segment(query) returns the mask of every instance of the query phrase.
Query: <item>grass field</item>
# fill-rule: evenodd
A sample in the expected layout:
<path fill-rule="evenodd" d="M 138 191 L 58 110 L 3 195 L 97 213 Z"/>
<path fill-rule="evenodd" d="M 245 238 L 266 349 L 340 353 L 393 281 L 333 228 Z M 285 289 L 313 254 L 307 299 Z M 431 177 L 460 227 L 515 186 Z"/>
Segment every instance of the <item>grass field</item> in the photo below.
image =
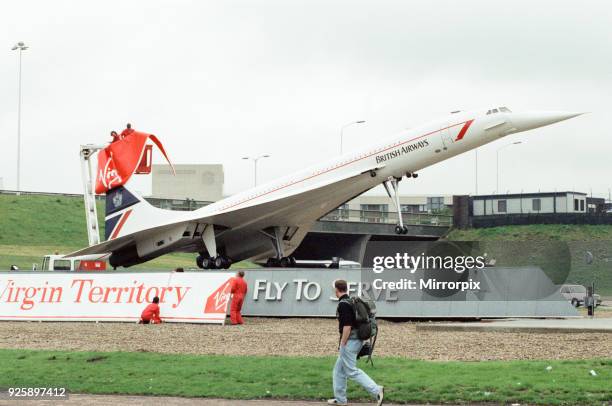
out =
<path fill-rule="evenodd" d="M 562 241 L 612 241 L 612 226 L 608 225 L 526 225 L 522 226 L 506 226 L 463 230 L 455 229 L 450 232 L 448 236 L 448 240 L 463 241 Z"/>
<path fill-rule="evenodd" d="M 335 359 L 331 357 L 280 357 L 167 355 L 150 353 L 59 352 L 51 351 L 0 350 L 0 387 L 66 387 L 69 392 L 84 393 L 167 395 L 195 397 L 212 397 L 236 399 L 276 398 L 321 400 L 332 396 L 331 385 L 331 372 Z M 417 361 L 395 358 L 377 358 L 374 368 L 360 361 L 361 367 L 379 383 L 385 385 L 389 402 L 408 403 L 466 403 L 479 402 L 582 405 L 603 403 L 612 400 L 612 360 L 482 362 L 478 363 Z M 366 392 L 349 382 L 349 396 L 352 400 L 368 398 Z M 589 370 L 596 370 L 597 376 L 590 375 Z"/>
<path fill-rule="evenodd" d="M 40 266 L 44 255 L 57 252 L 63 254 L 88 246 L 83 198 L 77 197 L 26 195 L 17 196 L 11 195 L 0 195 L 0 269 L 8 269 L 13 264 L 24 270 L 32 269 L 32 264 L 36 263 Z M 173 269 L 177 267 L 190 268 L 195 268 L 195 256 L 191 254 L 178 253 L 163 256 L 147 263 L 135 266 L 129 269 Z M 104 234 L 104 202 L 98 201 L 98 216 L 102 237 Z M 256 266 L 248 262 L 234 264 L 234 268 Z"/>

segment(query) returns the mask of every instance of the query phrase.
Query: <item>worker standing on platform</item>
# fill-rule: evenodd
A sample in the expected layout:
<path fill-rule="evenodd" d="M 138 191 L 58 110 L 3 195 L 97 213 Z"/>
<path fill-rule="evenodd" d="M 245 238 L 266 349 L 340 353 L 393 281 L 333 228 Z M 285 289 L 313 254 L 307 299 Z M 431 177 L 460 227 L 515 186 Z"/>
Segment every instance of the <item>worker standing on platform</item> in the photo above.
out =
<path fill-rule="evenodd" d="M 121 138 L 119 134 L 115 131 L 111 131 L 111 135 L 112 139 L 111 143 L 113 143 L 121 140 Z"/>
<path fill-rule="evenodd" d="M 239 271 L 233 279 L 232 277 L 231 285 L 231 289 L 232 299 L 230 309 L 230 320 L 232 325 L 240 324 L 244 324 L 241 314 L 242 305 L 243 305 L 244 298 L 247 292 L 247 284 L 244 279 L 244 271 Z"/>

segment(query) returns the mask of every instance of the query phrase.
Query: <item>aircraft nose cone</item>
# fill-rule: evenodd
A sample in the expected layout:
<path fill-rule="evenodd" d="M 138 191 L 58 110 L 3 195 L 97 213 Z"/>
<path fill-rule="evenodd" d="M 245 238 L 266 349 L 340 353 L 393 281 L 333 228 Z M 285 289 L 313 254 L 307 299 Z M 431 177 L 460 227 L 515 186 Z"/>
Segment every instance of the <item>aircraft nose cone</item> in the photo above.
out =
<path fill-rule="evenodd" d="M 585 113 L 579 112 L 547 111 L 536 111 L 534 112 L 523 112 L 513 113 L 511 120 L 515 128 L 519 131 L 525 131 L 545 126 L 565 120 L 584 114 Z"/>

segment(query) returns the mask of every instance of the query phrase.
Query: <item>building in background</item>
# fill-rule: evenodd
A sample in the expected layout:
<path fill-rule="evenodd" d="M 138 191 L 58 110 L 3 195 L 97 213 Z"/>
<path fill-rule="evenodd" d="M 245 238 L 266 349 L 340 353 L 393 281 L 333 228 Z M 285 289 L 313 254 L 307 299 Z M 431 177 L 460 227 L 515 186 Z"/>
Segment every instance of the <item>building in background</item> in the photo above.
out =
<path fill-rule="evenodd" d="M 397 220 L 394 204 L 388 196 L 365 195 L 361 195 L 346 203 L 324 218 L 342 221 L 358 221 L 375 223 L 377 222 L 386 223 L 393 219 Z M 406 214 L 450 214 L 452 207 L 452 196 L 405 195 L 400 197 L 400 204 L 402 212 Z"/>
<path fill-rule="evenodd" d="M 472 196 L 473 212 L 474 216 L 524 214 L 572 213 L 587 213 L 587 197 L 586 193 L 568 191 L 566 192 L 555 192 L 512 194 L 484 195 Z"/>
<path fill-rule="evenodd" d="M 433 213 L 446 211 L 452 209 L 452 195 L 440 196 L 416 195 L 405 195 L 400 197 L 400 204 L 402 212 L 407 213 Z M 341 208 L 353 210 L 372 211 L 394 211 L 393 201 L 387 196 L 361 195 L 343 205 Z"/>
<path fill-rule="evenodd" d="M 478 228 L 514 225 L 547 224 L 591 224 L 595 225 L 612 224 L 612 214 L 607 212 L 607 205 L 604 198 L 590 197 L 585 193 L 570 191 L 563 192 L 547 192 L 495 195 L 481 195 L 475 196 L 463 195 L 454 197 L 453 212 L 453 225 L 458 228 Z"/>
<path fill-rule="evenodd" d="M 159 199 L 168 199 L 185 200 L 187 199 L 204 202 L 213 202 L 222 199 L 223 195 L 224 173 L 222 164 L 209 164 L 195 165 L 182 164 L 175 165 L 176 177 L 173 173 L 169 165 L 152 165 L 152 198 Z"/>
<path fill-rule="evenodd" d="M 605 213 L 607 210 L 607 206 L 605 198 L 599 198 L 590 196 L 586 198 L 587 213 Z"/>

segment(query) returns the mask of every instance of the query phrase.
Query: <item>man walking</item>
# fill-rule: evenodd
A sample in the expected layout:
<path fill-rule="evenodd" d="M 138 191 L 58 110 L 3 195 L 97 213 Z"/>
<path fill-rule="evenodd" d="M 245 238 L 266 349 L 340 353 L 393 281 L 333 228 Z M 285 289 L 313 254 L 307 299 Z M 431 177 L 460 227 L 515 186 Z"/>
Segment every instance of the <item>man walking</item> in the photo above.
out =
<path fill-rule="evenodd" d="M 334 398 L 328 400 L 327 404 L 334 405 L 347 405 L 346 391 L 347 387 L 347 379 L 350 378 L 359 384 L 377 400 L 377 406 L 383 405 L 384 392 L 383 387 L 376 384 L 367 374 L 357 367 L 357 357 L 363 345 L 363 341 L 358 338 L 355 330 L 351 329 L 355 326 L 355 313 L 347 293 L 348 289 L 346 280 L 336 280 L 334 284 L 336 297 L 339 299 L 337 310 L 337 316 L 339 324 L 340 342 L 338 359 L 335 364 L 333 372 L 333 382 Z"/>
<path fill-rule="evenodd" d="M 232 280 L 231 288 L 232 298 L 230 309 L 230 320 L 232 325 L 240 324 L 244 324 L 241 314 L 241 310 L 247 290 L 247 285 L 244 279 L 244 271 L 239 271 L 236 275 Z"/>

